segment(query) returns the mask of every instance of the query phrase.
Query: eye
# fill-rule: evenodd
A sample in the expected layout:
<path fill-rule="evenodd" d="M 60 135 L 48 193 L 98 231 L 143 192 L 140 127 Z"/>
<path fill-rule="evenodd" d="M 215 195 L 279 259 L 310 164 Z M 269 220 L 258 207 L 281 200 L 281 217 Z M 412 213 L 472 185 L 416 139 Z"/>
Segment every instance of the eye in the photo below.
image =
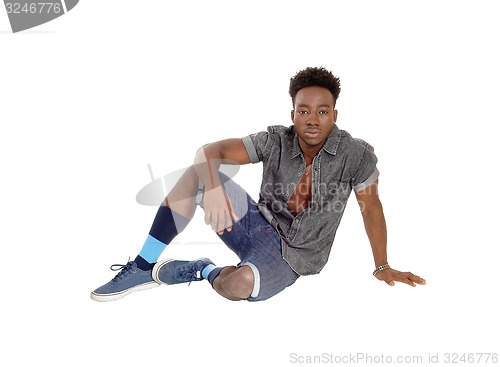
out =
<path fill-rule="evenodd" d="M 328 111 L 324 110 L 318 112 L 320 113 L 318 114 L 323 115 L 327 115 L 328 113 Z"/>
<path fill-rule="evenodd" d="M 308 113 L 308 111 L 306 110 L 300 110 L 297 112 L 301 115 L 307 115 Z"/>

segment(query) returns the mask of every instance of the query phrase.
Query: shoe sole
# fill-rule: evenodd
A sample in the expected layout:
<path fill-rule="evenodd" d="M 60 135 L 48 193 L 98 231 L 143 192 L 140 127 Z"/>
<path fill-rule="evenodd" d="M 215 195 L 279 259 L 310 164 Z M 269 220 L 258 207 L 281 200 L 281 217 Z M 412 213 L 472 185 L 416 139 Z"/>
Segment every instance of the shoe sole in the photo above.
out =
<path fill-rule="evenodd" d="M 152 276 L 153 280 L 157 282 L 157 283 L 170 285 L 172 284 L 168 283 L 164 282 L 159 279 L 159 272 L 162 266 L 170 262 L 174 261 L 174 259 L 165 259 L 155 264 L 152 270 Z"/>
<path fill-rule="evenodd" d="M 103 302 L 114 301 L 122 298 L 133 292 L 145 290 L 155 288 L 161 285 L 157 282 L 151 282 L 143 284 L 128 289 L 124 291 L 115 293 L 107 294 L 104 295 L 91 292 L 91 297 L 94 301 Z"/>

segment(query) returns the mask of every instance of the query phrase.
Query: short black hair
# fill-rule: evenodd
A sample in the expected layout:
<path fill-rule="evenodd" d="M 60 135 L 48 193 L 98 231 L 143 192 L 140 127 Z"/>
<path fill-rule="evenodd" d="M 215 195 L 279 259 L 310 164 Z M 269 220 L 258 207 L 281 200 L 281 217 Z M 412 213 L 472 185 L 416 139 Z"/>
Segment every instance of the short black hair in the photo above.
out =
<path fill-rule="evenodd" d="M 340 80 L 329 71 L 322 67 L 309 67 L 296 73 L 290 80 L 289 94 L 292 98 L 293 105 L 295 102 L 295 97 L 299 90 L 306 87 L 315 86 L 326 88 L 331 92 L 335 103 L 338 98 L 340 93 Z"/>

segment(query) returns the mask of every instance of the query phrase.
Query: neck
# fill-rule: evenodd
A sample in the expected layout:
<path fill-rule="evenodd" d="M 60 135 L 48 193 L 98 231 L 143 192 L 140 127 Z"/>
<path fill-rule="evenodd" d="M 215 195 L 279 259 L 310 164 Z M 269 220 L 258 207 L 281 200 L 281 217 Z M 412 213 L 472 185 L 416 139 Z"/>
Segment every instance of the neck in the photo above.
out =
<path fill-rule="evenodd" d="M 321 149 L 322 145 L 314 146 L 309 146 L 305 144 L 299 139 L 299 145 L 302 151 L 305 160 L 307 165 L 310 165 L 315 157 Z"/>

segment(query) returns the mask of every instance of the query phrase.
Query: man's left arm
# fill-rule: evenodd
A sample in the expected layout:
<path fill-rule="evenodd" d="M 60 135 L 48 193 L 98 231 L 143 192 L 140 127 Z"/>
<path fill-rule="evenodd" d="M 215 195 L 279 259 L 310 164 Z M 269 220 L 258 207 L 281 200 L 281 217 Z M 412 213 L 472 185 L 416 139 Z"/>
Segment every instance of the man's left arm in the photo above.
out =
<path fill-rule="evenodd" d="M 355 193 L 362 215 L 366 231 L 372 250 L 376 268 L 388 264 L 387 255 L 387 232 L 385 219 L 382 206 L 378 193 L 378 178 L 374 183 L 365 189 Z M 424 279 L 409 272 L 401 272 L 391 268 L 386 268 L 375 273 L 377 279 L 384 281 L 392 287 L 396 282 L 401 282 L 413 286 L 417 284 L 423 285 L 426 283 Z"/>

